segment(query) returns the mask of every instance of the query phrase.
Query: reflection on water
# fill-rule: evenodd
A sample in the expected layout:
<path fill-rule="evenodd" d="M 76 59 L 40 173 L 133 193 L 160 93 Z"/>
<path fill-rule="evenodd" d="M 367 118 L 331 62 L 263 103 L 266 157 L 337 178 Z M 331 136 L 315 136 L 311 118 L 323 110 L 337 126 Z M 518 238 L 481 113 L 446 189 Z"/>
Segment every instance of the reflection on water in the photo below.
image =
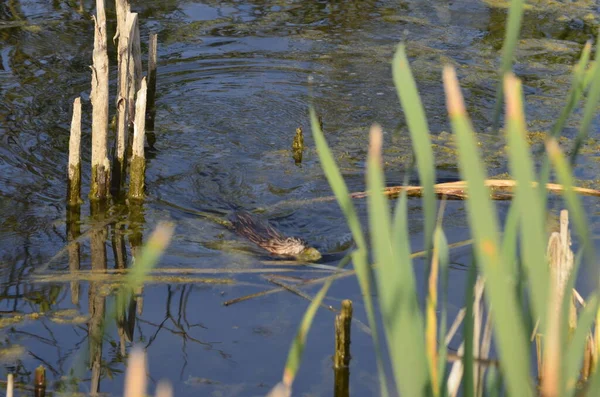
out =
<path fill-rule="evenodd" d="M 453 143 L 447 127 L 440 77 L 442 63 L 455 63 L 492 176 L 506 171 L 503 138 L 488 134 L 506 10 L 490 8 L 480 1 L 436 3 L 417 1 L 293 1 L 276 3 L 257 1 L 136 1 L 132 9 L 139 13 L 144 44 L 150 31 L 159 34 L 159 58 L 155 148 L 148 153 L 147 178 L 148 200 L 141 206 L 112 205 L 102 217 L 87 204 L 67 212 L 65 205 L 68 130 L 72 99 L 81 95 L 84 100 L 83 163 L 89 163 L 89 89 L 93 0 L 65 2 L 17 1 L 0 3 L 0 257 L 2 333 L 5 348 L 11 348 L 4 365 L 23 383 L 31 386 L 34 368 L 41 364 L 48 368 L 49 389 L 121 393 L 126 348 L 135 343 L 147 347 L 152 383 L 166 377 L 174 383 L 176 395 L 261 395 L 280 379 L 286 353 L 307 302 L 285 291 L 224 307 L 226 301 L 272 287 L 273 275 L 286 276 L 285 283 L 297 283 L 326 275 L 353 243 L 336 202 L 313 200 L 332 195 L 320 167 L 308 127 L 307 108 L 312 103 L 323 119 L 325 133 L 352 192 L 364 190 L 364 165 L 368 126 L 375 121 L 383 125 L 386 135 L 385 158 L 389 184 L 400 184 L 410 151 L 406 128 L 392 82 L 389 63 L 397 42 L 405 40 L 433 134 L 437 166 L 442 177 L 457 177 Z M 531 131 L 545 131 L 558 113 L 570 81 L 570 68 L 591 33 L 585 10 L 559 10 L 529 11 L 515 69 L 524 80 Z M 326 254 L 318 268 L 295 267 L 274 258 L 207 217 L 192 215 L 195 211 L 223 218 L 234 208 L 259 212 L 286 234 L 302 237 Z M 127 267 L 148 231 L 164 218 L 176 220 L 175 238 L 150 282 L 129 304 L 127 309 L 100 334 L 98 324 L 114 307 L 112 293 L 122 279 L 117 271 Z M 333 314 L 322 310 L 316 317 L 295 392 L 332 395 Z M 351 378 L 352 394 L 371 395 L 377 388 L 372 344 L 367 332 L 353 332 Z M 355 301 L 355 318 L 365 323 L 359 290 L 353 278 L 336 281 L 326 303 L 337 307 L 346 297 Z M 469 264 L 468 249 L 454 252 L 452 311 L 461 304 L 465 278 L 461 264 Z M 457 241 L 468 237 L 461 202 L 448 203 L 445 225 Z M 414 249 L 422 245 L 420 200 L 409 201 Z M 304 127 L 307 149 L 297 165 L 290 150 L 296 127 Z M 577 172 L 582 179 L 598 173 L 593 156 Z M 114 29 L 114 5 L 109 3 L 109 29 Z M 355 202 L 366 226 L 364 201 Z M 89 271 L 104 268 L 113 271 L 101 277 Z M 83 168 L 84 185 L 89 178 L 89 169 Z M 421 267 L 417 267 L 418 281 L 423 285 Z M 311 295 L 318 285 L 303 289 Z M 68 270 L 81 269 L 76 278 Z"/>

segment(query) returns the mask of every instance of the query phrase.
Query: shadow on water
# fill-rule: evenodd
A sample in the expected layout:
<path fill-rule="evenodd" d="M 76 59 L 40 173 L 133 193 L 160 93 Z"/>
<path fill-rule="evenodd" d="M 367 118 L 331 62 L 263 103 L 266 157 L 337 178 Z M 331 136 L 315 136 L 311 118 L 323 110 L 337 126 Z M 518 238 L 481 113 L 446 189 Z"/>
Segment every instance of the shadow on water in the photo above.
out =
<path fill-rule="evenodd" d="M 32 385 L 34 367 L 45 365 L 51 390 L 100 391 L 118 395 L 122 390 L 125 353 L 133 343 L 147 348 L 152 383 L 167 377 L 174 384 L 176 396 L 206 394 L 233 396 L 265 394 L 280 378 L 287 350 L 307 302 L 285 290 L 225 307 L 226 301 L 275 287 L 274 278 L 299 288 L 309 280 L 327 275 L 353 244 L 336 201 L 320 199 L 332 195 L 321 170 L 309 130 L 307 108 L 312 103 L 323 118 L 326 136 L 351 191 L 363 191 L 368 126 L 375 121 L 383 125 L 385 134 L 384 158 L 389 185 L 400 184 L 411 154 L 404 117 L 399 108 L 389 64 L 397 42 L 404 39 L 428 114 L 440 178 L 457 178 L 454 144 L 448 130 L 440 76 L 442 63 L 455 63 L 491 176 L 508 171 L 503 158 L 504 140 L 489 133 L 497 77 L 496 66 L 506 13 L 477 1 L 447 3 L 382 1 L 292 1 L 275 5 L 261 1 L 145 1 L 132 7 L 140 16 L 143 44 L 151 31 L 159 34 L 158 90 L 153 150 L 149 151 L 146 180 L 148 200 L 142 204 L 115 203 L 103 211 L 84 205 L 66 210 L 64 200 L 71 99 L 81 95 L 84 100 L 83 162 L 89 165 L 89 87 L 94 1 L 67 2 L 17 1 L 0 3 L 0 314 L 4 364 L 21 384 Z M 547 131 L 562 105 L 570 79 L 570 68 L 592 30 L 585 11 L 550 9 L 529 11 L 520 48 L 515 69 L 524 80 L 532 145 L 540 145 L 539 132 Z M 233 209 L 254 211 L 287 235 L 302 237 L 325 254 L 316 266 L 310 267 L 275 258 L 204 214 L 224 218 Z M 148 231 L 165 218 L 176 221 L 176 233 L 158 269 L 121 315 L 101 332 L 100 324 L 115 303 L 113 294 Z M 295 384 L 297 394 L 332 395 L 333 313 L 320 310 L 310 333 L 303 366 Z M 365 332 L 354 332 L 350 384 L 354 395 L 371 395 L 378 389 L 371 337 Z M 325 303 L 338 308 L 342 299 L 353 299 L 357 321 L 365 323 L 359 288 L 352 277 L 335 282 Z M 453 252 L 452 289 L 450 317 L 460 308 L 466 276 L 463 268 L 470 263 L 468 248 Z M 462 202 L 448 202 L 445 225 L 452 242 L 469 238 Z M 409 199 L 410 229 L 414 250 L 422 248 L 421 200 Z M 304 127 L 307 148 L 299 165 L 294 161 L 290 145 L 298 126 Z M 596 156 L 589 150 L 576 176 L 593 181 L 598 173 Z M 362 221 L 366 226 L 366 202 L 355 201 Z M 417 261 L 417 281 L 424 285 L 425 267 Z M 108 1 L 109 29 L 114 29 L 114 5 Z M 90 171 L 83 167 L 84 193 Z M 302 290 L 310 295 L 319 287 L 312 285 Z M 590 201 L 587 206 L 593 214 L 597 205 Z M 597 147 L 596 135 L 586 147 Z M 573 134 L 576 119 L 566 129 Z"/>

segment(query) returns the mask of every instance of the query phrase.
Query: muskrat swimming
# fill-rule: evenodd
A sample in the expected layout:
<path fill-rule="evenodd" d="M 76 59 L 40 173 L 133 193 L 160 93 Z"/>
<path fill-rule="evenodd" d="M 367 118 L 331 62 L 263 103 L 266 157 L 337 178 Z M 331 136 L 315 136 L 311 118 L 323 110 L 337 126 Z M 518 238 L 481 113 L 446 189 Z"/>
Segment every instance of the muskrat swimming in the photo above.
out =
<path fill-rule="evenodd" d="M 230 218 L 231 222 L 231 227 L 235 232 L 249 240 L 265 250 L 277 256 L 288 257 L 311 262 L 317 261 L 321 258 L 321 254 L 317 249 L 310 247 L 306 241 L 297 237 L 286 237 L 268 223 L 260 220 L 250 213 L 243 211 L 235 211 Z"/>

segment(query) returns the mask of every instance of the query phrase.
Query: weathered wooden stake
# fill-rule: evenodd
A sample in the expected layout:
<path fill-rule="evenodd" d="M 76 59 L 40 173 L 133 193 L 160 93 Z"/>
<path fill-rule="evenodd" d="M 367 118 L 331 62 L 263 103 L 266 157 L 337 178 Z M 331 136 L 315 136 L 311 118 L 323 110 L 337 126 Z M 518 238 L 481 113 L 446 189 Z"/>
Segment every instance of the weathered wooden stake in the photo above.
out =
<path fill-rule="evenodd" d="M 7 386 L 6 397 L 13 397 L 14 391 L 14 375 L 11 373 L 9 373 L 7 379 Z"/>
<path fill-rule="evenodd" d="M 81 163 L 80 157 L 81 135 L 81 101 L 79 97 L 74 100 L 73 107 L 73 112 L 70 133 L 69 148 L 68 171 L 68 195 L 67 202 L 69 206 L 72 206 L 81 204 L 80 192 L 81 188 Z"/>
<path fill-rule="evenodd" d="M 157 61 L 157 34 L 151 34 L 149 38 L 148 67 L 148 73 L 147 71 L 148 80 L 147 115 L 146 119 L 147 139 L 150 148 L 154 148 L 154 146 L 156 139 L 154 131 L 154 127 L 156 111 L 155 105 L 156 89 Z"/>
<path fill-rule="evenodd" d="M 352 307 L 352 301 L 348 300 L 343 300 L 340 314 L 335 317 L 335 344 L 334 367 L 334 396 L 338 397 L 349 396 L 349 365 L 351 357 L 350 351 L 351 335 L 351 325 L 353 308 Z"/>
<path fill-rule="evenodd" d="M 95 29 L 94 40 L 91 93 L 91 100 L 93 108 L 92 119 L 92 177 L 90 185 L 90 199 L 103 199 L 109 197 L 110 177 L 110 163 L 107 154 L 109 80 L 109 70 L 107 48 L 105 5 L 103 0 L 96 0 L 97 14 L 94 18 Z"/>
<path fill-rule="evenodd" d="M 143 199 L 144 195 L 145 175 L 145 162 L 144 145 L 145 123 L 145 118 L 147 91 L 146 79 L 144 78 L 141 83 L 141 87 L 137 94 L 136 105 L 136 115 L 134 125 L 134 135 L 132 147 L 132 156 L 130 164 L 130 180 L 129 197 L 135 199 Z"/>
<path fill-rule="evenodd" d="M 130 121 L 130 105 L 128 102 L 129 87 L 132 83 L 133 79 L 129 75 L 130 47 L 130 29 L 128 23 L 128 18 L 131 13 L 128 0 L 116 0 L 117 28 L 115 39 L 118 38 L 117 54 L 118 70 L 117 96 L 116 98 L 117 120 L 117 134 L 115 156 L 112 174 L 112 186 L 115 193 L 120 191 L 123 183 L 126 164 L 125 158 L 128 132 Z"/>
<path fill-rule="evenodd" d="M 46 371 L 44 366 L 40 365 L 35 369 L 34 380 L 34 397 L 44 397 L 46 389 Z"/>
<path fill-rule="evenodd" d="M 129 86 L 128 99 L 128 103 L 130 107 L 130 119 L 132 122 L 135 118 L 135 96 L 141 85 L 142 76 L 141 55 L 141 47 L 137 13 L 129 13 L 127 21 L 129 32 L 129 71 L 128 73 L 132 81 Z M 130 142 L 131 142 L 133 131 L 130 127 L 129 131 L 130 135 Z M 129 151 L 128 154 L 132 154 Z"/>
<path fill-rule="evenodd" d="M 561 341 L 561 321 L 563 296 L 567 294 L 570 300 L 568 316 L 569 333 L 573 332 L 577 325 L 577 315 L 572 296 L 572 291 L 565 290 L 573 265 L 574 255 L 570 248 L 571 241 L 568 223 L 568 211 L 562 210 L 560 214 L 560 232 L 554 232 L 550 237 L 547 248 L 547 255 L 550 266 L 550 283 L 549 294 L 551 301 L 548 311 L 548 320 L 544 337 L 543 361 L 541 391 L 542 395 L 554 395 L 559 388 L 561 353 L 560 345 Z"/>
<path fill-rule="evenodd" d="M 124 397 L 137 397 L 146 395 L 147 385 L 147 365 L 145 352 L 140 348 L 134 348 L 130 353 L 127 364 L 127 369 L 125 381 L 124 392 Z"/>

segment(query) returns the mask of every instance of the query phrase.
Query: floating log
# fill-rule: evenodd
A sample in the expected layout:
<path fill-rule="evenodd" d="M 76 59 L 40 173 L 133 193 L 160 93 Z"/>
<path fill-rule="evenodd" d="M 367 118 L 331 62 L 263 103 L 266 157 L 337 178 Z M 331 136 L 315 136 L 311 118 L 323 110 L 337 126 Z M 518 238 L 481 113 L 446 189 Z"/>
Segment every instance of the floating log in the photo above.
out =
<path fill-rule="evenodd" d="M 81 190 L 81 161 L 80 157 L 81 137 L 81 100 L 79 97 L 74 100 L 73 107 L 73 112 L 70 133 L 69 148 L 68 171 L 68 186 L 67 203 L 69 206 L 73 206 L 81 204 L 80 192 Z"/>
<path fill-rule="evenodd" d="M 93 107 L 92 120 L 92 155 L 91 159 L 92 167 L 90 190 L 90 199 L 103 199 L 109 197 L 110 177 L 110 162 L 107 155 L 108 111 L 109 87 L 109 67 L 107 49 L 106 21 L 104 0 L 96 0 L 97 15 L 93 17 L 95 26 L 92 73 L 91 92 L 91 102 Z"/>

